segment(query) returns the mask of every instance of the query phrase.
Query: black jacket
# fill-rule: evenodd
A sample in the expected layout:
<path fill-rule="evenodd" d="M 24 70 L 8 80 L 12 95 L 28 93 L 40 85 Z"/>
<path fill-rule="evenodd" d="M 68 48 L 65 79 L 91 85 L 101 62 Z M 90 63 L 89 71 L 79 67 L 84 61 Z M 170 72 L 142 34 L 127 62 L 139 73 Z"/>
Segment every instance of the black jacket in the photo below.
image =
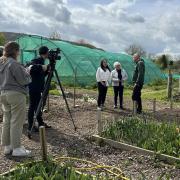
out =
<path fill-rule="evenodd" d="M 29 85 L 29 89 L 30 93 L 33 92 L 39 93 L 43 92 L 44 88 L 45 81 L 45 77 L 48 73 L 43 71 L 42 65 L 44 65 L 44 59 L 41 57 L 38 58 L 33 60 L 32 59 L 31 63 L 28 64 L 28 66 L 32 65 L 30 73 L 32 80 L 32 81 Z"/>
<path fill-rule="evenodd" d="M 136 63 L 135 71 L 134 72 L 133 76 L 133 80 L 132 80 L 135 85 L 136 82 L 137 85 L 142 86 L 143 86 L 144 82 L 145 70 L 145 65 L 144 60 L 141 59 L 141 60 Z"/>

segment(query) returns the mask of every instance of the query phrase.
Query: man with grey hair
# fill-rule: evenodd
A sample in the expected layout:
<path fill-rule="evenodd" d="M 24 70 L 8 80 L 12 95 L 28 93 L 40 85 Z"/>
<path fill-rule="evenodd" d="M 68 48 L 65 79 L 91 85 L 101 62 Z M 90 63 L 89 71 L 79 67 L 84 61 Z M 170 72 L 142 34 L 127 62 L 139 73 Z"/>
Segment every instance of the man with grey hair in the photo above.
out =
<path fill-rule="evenodd" d="M 137 102 L 137 113 L 140 114 L 142 113 L 142 108 L 141 91 L 142 90 L 144 83 L 145 69 L 145 65 L 143 59 L 142 60 L 139 54 L 135 54 L 133 57 L 133 59 L 136 64 L 135 71 L 134 69 L 133 79 L 132 79 L 134 87 L 133 90 L 132 96 L 132 100 Z"/>

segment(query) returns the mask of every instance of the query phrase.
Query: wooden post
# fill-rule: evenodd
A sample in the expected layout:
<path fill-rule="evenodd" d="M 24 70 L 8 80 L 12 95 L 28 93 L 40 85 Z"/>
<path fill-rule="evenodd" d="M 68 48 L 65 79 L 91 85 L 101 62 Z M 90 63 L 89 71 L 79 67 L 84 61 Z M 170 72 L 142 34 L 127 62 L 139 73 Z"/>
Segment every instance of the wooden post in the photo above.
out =
<path fill-rule="evenodd" d="M 75 104 L 76 98 L 76 85 L 77 71 L 77 66 L 74 70 L 74 97 L 73 95 L 74 101 L 74 109 L 76 106 L 76 102 Z"/>
<path fill-rule="evenodd" d="M 48 94 L 47 101 L 48 99 L 47 106 L 47 110 L 49 113 L 50 108 L 50 104 L 49 93 Z"/>
<path fill-rule="evenodd" d="M 114 114 L 114 122 L 117 122 L 119 119 L 119 114 L 115 113 Z"/>
<path fill-rule="evenodd" d="M 137 115 L 137 101 L 133 101 L 133 115 Z"/>
<path fill-rule="evenodd" d="M 171 67 L 169 67 L 168 81 L 167 94 L 168 99 L 170 99 L 172 95 L 173 83 L 173 79 Z"/>
<path fill-rule="evenodd" d="M 179 94 L 180 92 L 180 76 L 179 78 Z"/>
<path fill-rule="evenodd" d="M 153 112 L 155 115 L 156 109 L 156 97 L 153 101 Z"/>
<path fill-rule="evenodd" d="M 98 109 L 97 112 L 98 128 L 98 135 L 102 136 L 101 135 L 101 134 L 103 130 L 102 121 L 102 116 L 101 118 L 102 113 L 100 109 Z"/>
<path fill-rule="evenodd" d="M 47 145 L 45 131 L 45 127 L 44 126 L 40 126 L 39 128 L 40 136 L 41 149 L 42 153 L 42 159 L 43 161 L 47 161 Z"/>
<path fill-rule="evenodd" d="M 170 99 L 170 108 L 172 111 L 173 107 L 173 94 Z"/>

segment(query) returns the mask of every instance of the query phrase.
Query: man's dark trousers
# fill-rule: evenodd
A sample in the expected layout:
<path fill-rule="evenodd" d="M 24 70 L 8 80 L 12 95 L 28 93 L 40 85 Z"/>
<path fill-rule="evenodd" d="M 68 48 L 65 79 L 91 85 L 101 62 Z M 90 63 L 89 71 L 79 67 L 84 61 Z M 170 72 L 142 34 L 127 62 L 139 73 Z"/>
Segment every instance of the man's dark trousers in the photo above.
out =
<path fill-rule="evenodd" d="M 31 130 L 33 124 L 34 118 L 34 116 L 37 110 L 37 108 L 41 98 L 41 92 L 30 92 L 29 95 L 29 104 L 28 119 L 28 130 Z M 38 125 L 41 126 L 44 124 L 42 117 L 42 113 L 41 110 L 37 117 Z"/>
<path fill-rule="evenodd" d="M 114 91 L 114 105 L 117 106 L 117 101 L 119 95 L 120 108 L 121 107 L 123 107 L 123 94 L 124 86 L 120 85 L 119 86 L 115 86 L 113 87 Z"/>
<path fill-rule="evenodd" d="M 142 111 L 142 104 L 141 95 L 141 91 L 143 86 L 141 85 L 135 85 L 134 90 L 133 88 L 132 100 L 137 102 L 137 113 L 141 113 Z"/>

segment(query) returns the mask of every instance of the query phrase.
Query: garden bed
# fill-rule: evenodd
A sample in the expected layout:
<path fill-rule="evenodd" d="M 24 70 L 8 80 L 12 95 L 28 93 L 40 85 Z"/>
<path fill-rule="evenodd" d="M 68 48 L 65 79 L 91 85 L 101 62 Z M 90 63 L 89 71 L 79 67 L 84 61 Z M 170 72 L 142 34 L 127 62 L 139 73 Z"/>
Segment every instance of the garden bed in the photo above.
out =
<path fill-rule="evenodd" d="M 0 180 L 24 180 L 28 179 L 39 180 L 104 180 L 108 179 L 121 180 L 128 180 L 124 175 L 120 169 L 116 168 L 115 168 L 107 166 L 103 166 L 97 165 L 91 162 L 74 158 L 63 157 L 59 157 L 61 158 L 57 159 L 62 161 L 60 162 L 56 160 L 40 161 L 35 161 L 19 165 L 14 169 L 8 172 L 4 173 L 0 175 Z M 89 163 L 88 167 L 83 167 L 85 163 Z M 75 164 L 79 166 L 81 167 L 77 168 L 74 168 Z M 85 173 L 81 171 L 88 171 L 88 173 Z M 92 174 L 94 170 L 95 174 Z M 78 162 L 74 163 L 74 161 Z"/>
<path fill-rule="evenodd" d="M 132 145 L 145 149 L 153 151 L 160 154 L 164 154 L 178 158 L 180 158 L 180 131 L 179 127 L 175 124 L 160 123 L 154 122 L 149 121 L 145 122 L 141 119 L 137 117 L 132 117 L 128 118 L 125 118 L 121 120 L 115 122 L 106 127 L 102 133 L 102 137 L 111 139 L 117 141 L 118 141 Z"/>

